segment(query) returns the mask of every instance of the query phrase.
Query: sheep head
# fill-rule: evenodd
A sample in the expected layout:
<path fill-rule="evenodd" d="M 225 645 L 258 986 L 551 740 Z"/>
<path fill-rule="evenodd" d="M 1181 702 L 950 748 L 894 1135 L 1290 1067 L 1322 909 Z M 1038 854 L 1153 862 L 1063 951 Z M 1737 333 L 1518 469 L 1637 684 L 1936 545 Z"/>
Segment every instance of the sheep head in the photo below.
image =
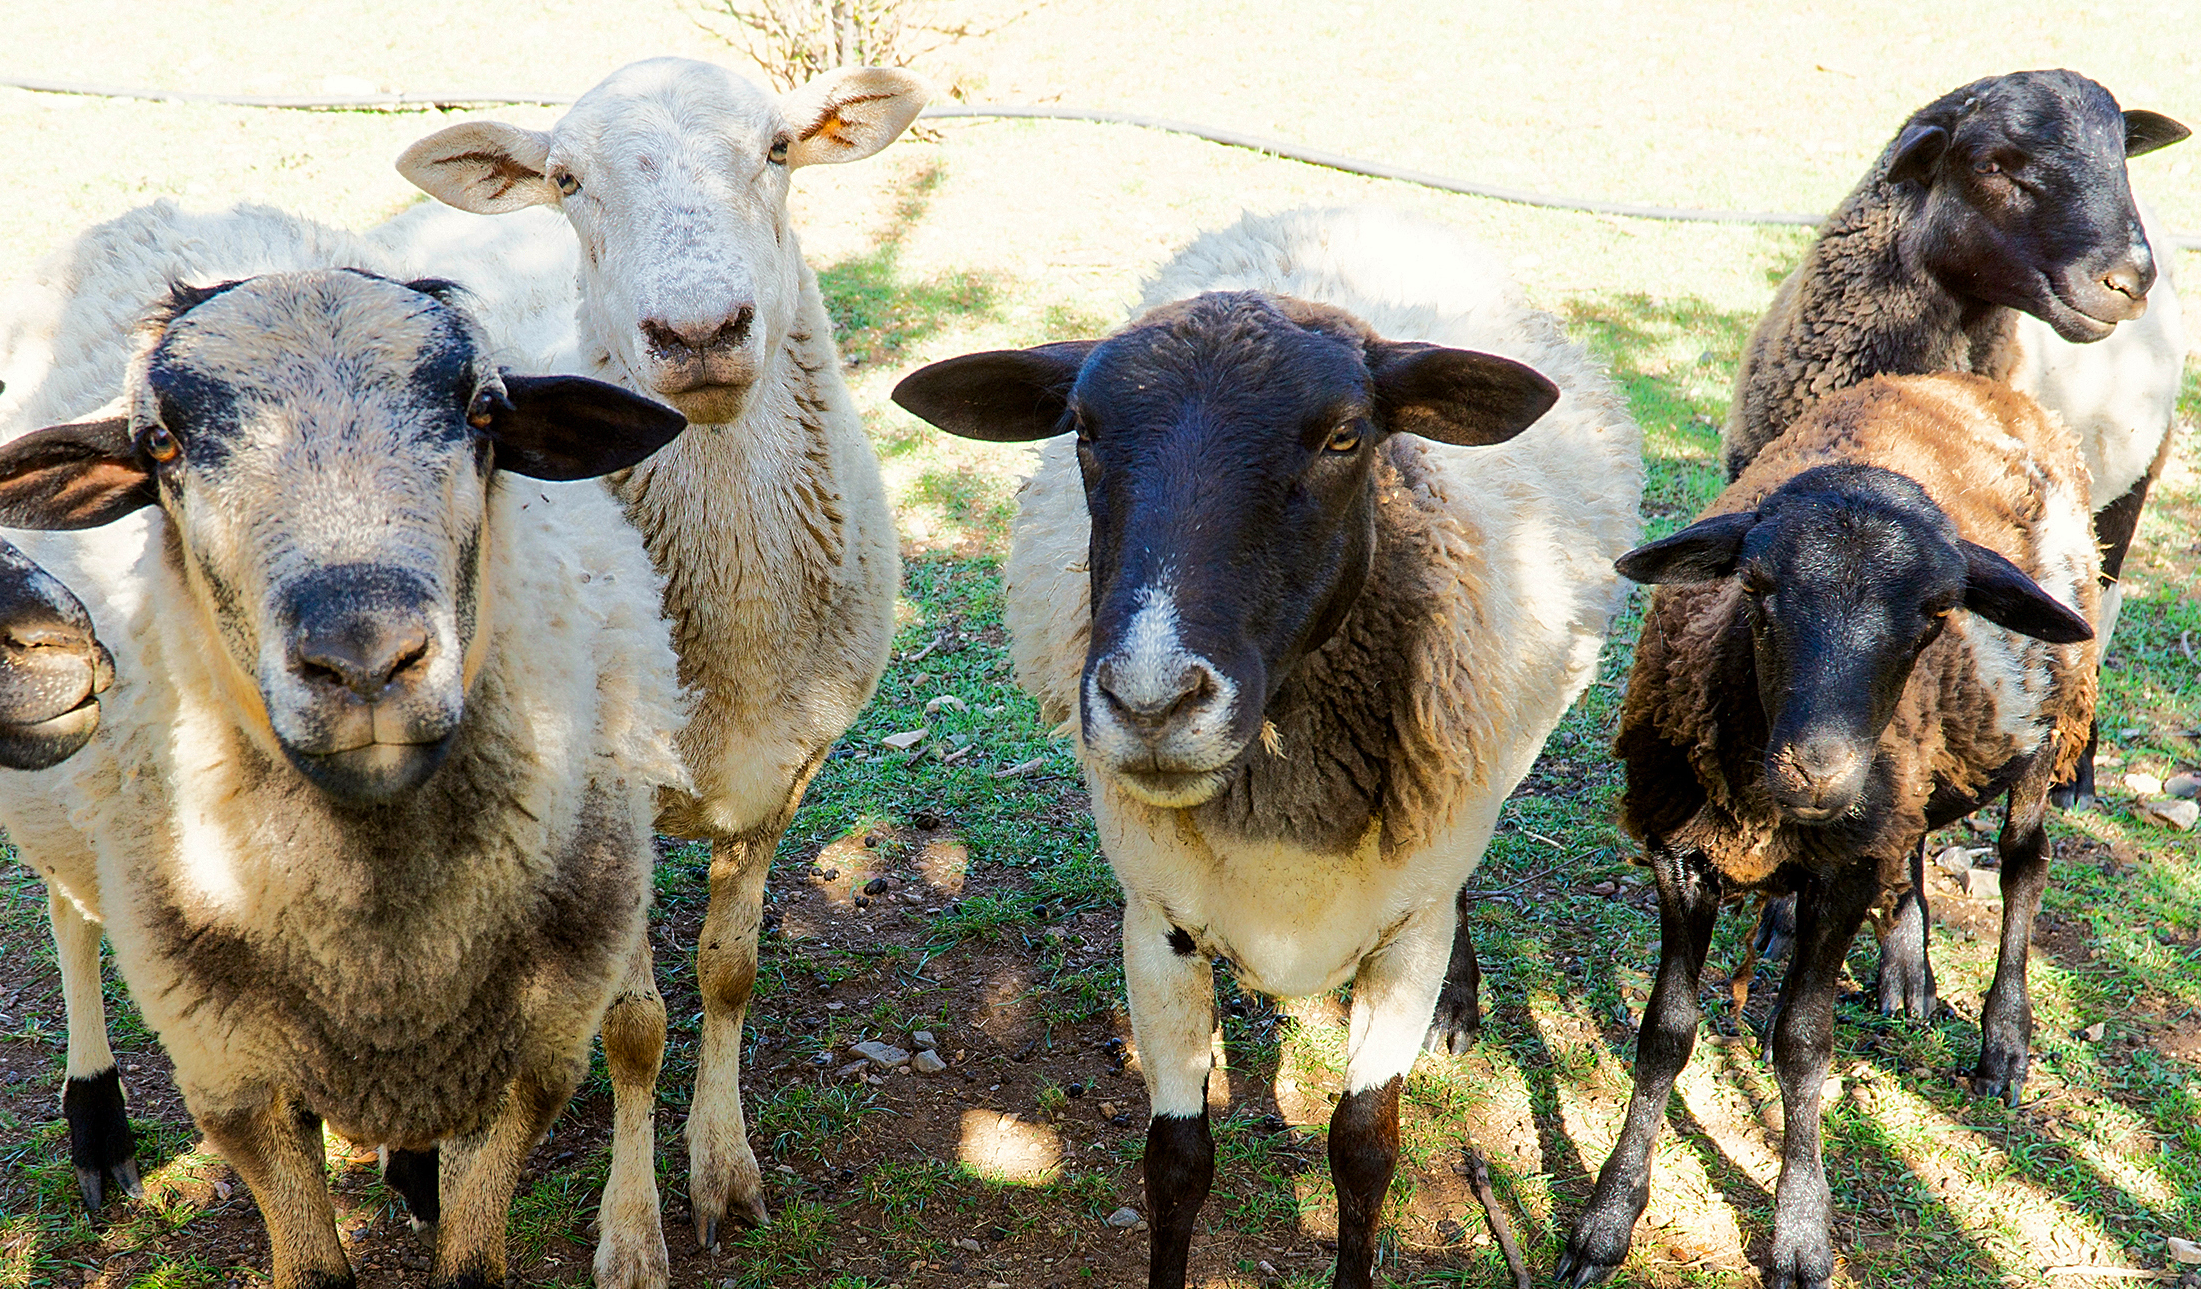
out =
<path fill-rule="evenodd" d="M 1999 553 L 1958 537 L 1954 523 L 1915 481 L 1889 470 L 1865 465 L 1827 465 L 1799 473 L 1750 511 L 1719 514 L 1623 555 L 1615 564 L 1624 577 L 1643 583 L 1692 583 L 1736 578 L 1740 584 L 1735 628 L 1748 632 L 1768 735 L 1764 764 L 1767 787 L 1784 814 L 1812 825 L 1840 818 L 1863 802 L 1881 741 L 1919 656 L 1941 636 L 1953 611 L 1965 610 L 2022 635 L 2061 645 L 2092 638 L 2091 626 Z"/>
<path fill-rule="evenodd" d="M 803 270 L 787 210 L 790 171 L 804 165 L 860 160 L 886 146 L 908 126 L 929 96 L 923 81 L 898 69 L 839 69 L 777 98 L 716 64 L 659 57 L 630 65 L 590 90 L 547 132 L 482 121 L 452 127 L 414 143 L 397 161 L 399 171 L 431 195 L 462 210 L 495 215 L 541 203 L 560 207 L 581 241 L 582 326 L 621 371 L 699 423 L 737 421 L 760 374 L 797 321 Z"/>
<path fill-rule="evenodd" d="M 146 324 L 119 416 L 39 430 L 0 446 L 0 524 L 49 530 L 97 527 L 152 504 L 169 525 L 167 568 L 180 576 L 203 631 L 168 623 L 174 649 L 205 648 L 239 728 L 335 799 L 357 805 L 386 799 L 424 782 L 450 749 L 491 628 L 479 590 L 489 549 L 488 513 L 499 470 L 546 479 L 580 479 L 636 464 L 684 427 L 677 413 L 611 386 L 578 378 L 509 379 L 484 360 L 488 342 L 439 281 L 405 284 L 346 269 L 272 275 L 203 289 L 180 286 Z"/>
<path fill-rule="evenodd" d="M 1557 388 L 1529 367 L 1499 356 L 1381 338 L 1341 309 L 1244 291 L 1207 294 L 1153 309 L 1110 338 L 967 356 L 932 365 L 903 380 L 892 396 L 902 406 L 950 433 L 1000 442 L 1076 433 L 1090 523 L 1091 634 L 1081 687 L 1081 728 L 1088 751 L 1132 795 L 1160 807 L 1192 807 L 1214 796 L 1262 728 L 1266 709 L 1297 663 L 1335 634 L 1366 582 L 1375 552 L 1375 455 L 1401 431 L 1460 446 L 1503 443 L 1531 424 L 1557 401 Z"/>
<path fill-rule="evenodd" d="M 1914 114 L 1883 155 L 1879 169 L 1884 182 L 1913 189 L 1922 203 L 1903 233 L 1903 253 L 1959 298 L 2019 309 L 2045 321 L 2069 342 L 2095 341 L 2144 312 L 2157 267 L 2130 193 L 2125 160 L 2187 138 L 2188 128 L 2155 112 L 2121 110 L 2107 89 L 2077 73 L 2059 70 L 2015 73 L 1979 81 L 1947 94 Z"/>

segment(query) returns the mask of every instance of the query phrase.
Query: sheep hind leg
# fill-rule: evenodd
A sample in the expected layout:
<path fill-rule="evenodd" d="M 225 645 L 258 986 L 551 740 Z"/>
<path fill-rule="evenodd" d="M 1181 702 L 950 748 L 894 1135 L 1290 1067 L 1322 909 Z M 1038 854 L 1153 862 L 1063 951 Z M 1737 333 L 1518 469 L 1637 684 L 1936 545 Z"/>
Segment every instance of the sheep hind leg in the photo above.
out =
<path fill-rule="evenodd" d="M 1982 1047 L 1972 1086 L 1975 1096 L 2001 1096 L 2013 1108 L 2019 1103 L 2027 1073 L 2032 1022 L 2026 973 L 2031 931 L 2047 886 L 2051 854 L 2044 826 L 2050 757 L 2043 752 L 2009 793 L 2006 819 L 1997 842 L 2002 862 L 2001 884 L 2004 904 L 1996 973 L 1981 1010 Z"/>
<path fill-rule="evenodd" d="M 1698 983 L 1722 901 L 1719 873 L 1696 852 L 1653 847 L 1650 858 L 1658 881 L 1661 910 L 1660 963 L 1639 1033 L 1633 1091 L 1620 1137 L 1601 1169 L 1590 1200 L 1569 1237 L 1554 1269 L 1554 1283 L 1578 1289 L 1606 1280 L 1627 1256 L 1634 1226 L 1649 1201 L 1650 1154 L 1660 1132 L 1672 1086 L 1691 1057 L 1699 1023 Z"/>
<path fill-rule="evenodd" d="M 570 1099 L 587 1067 L 585 1046 L 573 1058 L 526 1072 L 508 1087 L 503 1104 L 487 1128 L 471 1136 L 446 1140 L 440 1147 L 439 1192 L 442 1209 L 428 1284 L 430 1289 L 500 1289 L 506 1282 L 508 1220 L 521 1169 L 531 1150 Z"/>
<path fill-rule="evenodd" d="M 737 837 L 713 839 L 708 906 L 695 956 L 703 1019 L 696 1080 L 686 1132 L 689 1154 L 689 1198 L 698 1246 L 709 1250 L 718 1243 L 721 1224 L 729 1219 L 745 1227 L 768 1227 L 771 1216 L 763 1194 L 761 1173 L 748 1140 L 739 1084 L 740 1056 L 745 1016 L 756 976 L 764 889 L 770 861 L 803 793 L 824 758 L 820 752 L 796 777 L 784 806 L 774 819 Z"/>
<path fill-rule="evenodd" d="M 1877 986 L 1881 1014 L 1891 1016 L 1906 1013 L 1917 1020 L 1931 1020 L 1939 1007 L 1929 955 L 1930 912 L 1925 893 L 1925 838 L 1922 834 L 1912 857 L 1910 889 L 1900 896 L 1892 923 L 1880 939 L 1881 956 Z"/>
<path fill-rule="evenodd" d="M 2105 656 L 2112 640 L 2122 596 L 2119 581 L 2123 561 L 2134 538 L 2149 486 L 2167 459 L 2170 438 L 2168 434 L 2151 471 L 2138 480 L 2127 492 L 2095 514 L 2093 521 L 2101 554 L 2102 603 L 2096 638 L 2098 656 Z M 2055 784 L 2049 791 L 2049 802 L 2061 809 L 2090 809 L 2097 803 L 2095 761 L 2099 738 L 2099 717 L 2090 722 L 2088 740 L 2070 779 Z"/>
<path fill-rule="evenodd" d="M 627 975 L 605 1016 L 601 1032 L 613 1088 L 614 1126 L 611 1170 L 599 1209 L 599 1241 L 593 1262 L 596 1289 L 662 1289 L 669 1281 L 669 1256 L 662 1229 L 654 1159 L 654 1097 L 665 1044 L 667 1010 L 654 982 L 653 956 L 645 933 L 631 954 Z"/>
<path fill-rule="evenodd" d="M 356 1283 L 336 1231 L 333 1207 L 325 1179 L 325 1158 L 320 1118 L 278 1093 L 258 1105 L 228 1113 L 197 1116 L 198 1125 L 208 1141 L 246 1183 L 267 1227 L 272 1259 L 271 1289 L 349 1289 Z"/>
<path fill-rule="evenodd" d="M 1447 963 L 1458 944 L 1455 911 L 1436 906 L 1413 915 L 1376 954 L 1362 961 L 1356 971 L 1348 1030 L 1346 1086 L 1331 1120 L 1327 1151 L 1339 1208 L 1335 1289 L 1371 1289 L 1381 1214 L 1399 1154 L 1399 1099 L 1403 1081 L 1420 1050 L 1428 1016 L 1446 982 Z"/>
<path fill-rule="evenodd" d="M 84 916 L 71 899 L 49 885 L 49 919 L 60 968 L 68 1027 L 67 1065 L 62 1107 L 69 1128 L 71 1157 L 86 1210 L 98 1213 L 107 1194 L 107 1181 L 132 1198 L 142 1197 L 133 1132 L 128 1121 L 123 1092 L 106 1031 L 100 961 L 101 927 Z"/>
<path fill-rule="evenodd" d="M 1465 886 L 1455 896 L 1455 920 L 1450 958 L 1423 1046 L 1431 1054 L 1460 1054 L 1472 1044 L 1481 1024 L 1479 996 L 1480 970 L 1468 920 L 1469 896 Z"/>

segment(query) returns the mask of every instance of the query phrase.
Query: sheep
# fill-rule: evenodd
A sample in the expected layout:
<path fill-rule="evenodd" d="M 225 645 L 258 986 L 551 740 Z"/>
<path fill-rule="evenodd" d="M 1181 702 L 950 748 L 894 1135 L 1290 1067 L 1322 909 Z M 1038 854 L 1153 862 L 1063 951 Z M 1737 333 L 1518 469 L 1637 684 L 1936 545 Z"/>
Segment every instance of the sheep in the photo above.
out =
<path fill-rule="evenodd" d="M 91 418 L 13 435 L 0 449 L 0 526 L 93 530 L 25 547 L 81 594 L 119 664 L 98 734 L 62 766 L 0 781 L 0 817 L 21 858 L 45 878 L 71 1024 L 65 1112 L 81 1186 L 95 1208 L 107 1180 L 136 1191 L 132 1141 L 98 999 L 101 926 L 202 1132 L 250 1184 L 268 1227 L 277 1287 L 352 1284 L 323 1179 L 320 1127 L 415 1150 L 443 1143 L 440 1221 L 431 1284 L 500 1284 L 507 1208 L 525 1155 L 580 1082 L 591 1037 L 603 1028 L 620 1117 L 646 1116 L 664 1031 L 644 934 L 654 794 L 684 777 L 670 734 L 682 718 L 674 658 L 646 551 L 600 487 L 580 480 L 634 466 L 685 426 L 679 414 L 600 381 L 501 375 L 486 335 L 443 282 L 406 282 L 318 262 L 340 237 L 278 215 L 241 211 L 224 243 L 219 220 L 167 228 L 156 208 L 96 230 L 44 279 L 82 291 L 42 335 L 121 312 L 150 269 L 230 260 L 257 275 L 165 290 L 117 369 L 112 345 L 8 350 L 34 376 L 20 401 L 39 407 L 77 390 L 82 417 L 120 380 L 121 396 Z M 596 1265 L 600 1285 L 663 1285 L 667 1263 L 648 1158 L 615 1153 Z"/>
<path fill-rule="evenodd" d="M 897 540 L 874 453 L 847 390 L 816 281 L 798 249 L 786 206 L 790 171 L 805 165 L 860 160 L 888 145 L 915 117 L 928 91 L 902 71 L 860 68 L 830 72 L 777 99 L 713 64 L 663 57 L 627 66 L 587 93 L 546 133 L 485 121 L 454 126 L 416 142 L 397 162 L 404 176 L 445 204 L 478 214 L 505 214 L 544 204 L 561 211 L 580 243 L 577 355 L 549 359 L 552 368 L 597 376 L 670 401 L 700 427 L 614 486 L 665 578 L 683 680 L 699 697 L 679 743 L 695 787 L 660 800 L 659 831 L 712 842 L 709 908 L 696 953 L 704 1028 L 688 1127 L 691 1211 L 699 1245 L 712 1248 L 726 1219 L 758 1226 L 770 1220 L 738 1093 L 741 1031 L 754 977 L 766 868 L 809 780 L 874 690 L 888 660 L 899 575 Z M 501 273 L 528 272 L 513 249 L 489 243 Z M 473 282 L 478 274 L 463 258 L 432 269 Z M 404 233 L 420 245 L 442 240 L 425 219 Z"/>
<path fill-rule="evenodd" d="M 1144 1166 L 1152 1219 L 1150 1286 L 1183 1286 L 1194 1219 L 1214 1173 L 1207 1116 L 1214 959 L 1228 958 L 1247 987 L 1300 997 L 1355 979 L 1345 1091 L 1331 1123 L 1329 1154 L 1340 1203 L 1338 1286 L 1369 1285 L 1378 1214 L 1396 1162 L 1399 1088 L 1423 1041 L 1455 941 L 1455 896 L 1481 857 L 1503 801 L 1593 671 L 1618 586 L 1606 561 L 1634 540 L 1642 481 L 1640 436 L 1608 377 L 1543 314 L 1526 306 L 1491 257 L 1444 226 L 1388 212 L 1345 209 L 1254 216 L 1196 240 L 1155 275 L 1132 322 L 1110 337 L 955 358 L 914 372 L 892 397 L 944 431 L 990 441 L 1047 440 L 1021 493 L 1007 573 L 1007 617 L 1019 681 L 1075 733 L 1104 851 L 1126 892 L 1124 973 L 1151 1116 Z"/>
<path fill-rule="evenodd" d="M 0 767 L 17 770 L 45 770 L 74 754 L 97 731 L 101 696 L 113 682 L 113 658 L 99 641 L 81 600 L 11 543 L 0 539 Z"/>
<path fill-rule="evenodd" d="M 1785 1127 L 1767 1286 L 1818 1289 L 1832 1275 L 1831 1205 L 1819 1151 L 1820 1090 L 1830 1062 L 1834 996 L 1849 943 L 1883 888 L 1917 880 L 1926 835 L 2005 794 L 2003 929 L 1996 977 L 1985 1003 L 1974 1091 L 2016 1098 L 2025 1078 L 2031 1019 L 2025 988 L 2027 937 L 2047 879 L 2046 792 L 2082 748 L 2094 700 L 2098 560 L 2087 521 L 2084 469 L 2068 432 L 2029 397 L 1977 374 L 1877 378 L 1821 399 L 1753 461 L 1690 528 L 1622 557 L 1621 574 L 1655 586 L 1637 649 L 1614 749 L 1627 766 L 1622 822 L 1644 845 L 1661 897 L 1661 962 L 1642 1026 L 1627 1121 L 1555 1268 L 1558 1282 L 1579 1287 L 1603 1280 L 1622 1260 L 1649 1193 L 1649 1158 L 1673 1083 L 1695 1044 L 1698 977 L 1722 900 L 1750 889 L 1797 892 L 1798 935 L 1772 1039 Z"/>

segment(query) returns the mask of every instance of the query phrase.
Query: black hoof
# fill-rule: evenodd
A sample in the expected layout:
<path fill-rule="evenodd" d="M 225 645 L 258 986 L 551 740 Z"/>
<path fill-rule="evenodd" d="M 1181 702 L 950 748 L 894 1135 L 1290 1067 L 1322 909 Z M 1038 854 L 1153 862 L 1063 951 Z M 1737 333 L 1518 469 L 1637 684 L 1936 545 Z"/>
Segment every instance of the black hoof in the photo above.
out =
<path fill-rule="evenodd" d="M 1454 982 L 1448 982 L 1440 994 L 1424 1044 L 1424 1051 L 1439 1055 L 1464 1053 L 1473 1044 L 1480 1030 L 1481 1021 L 1478 994 L 1473 988 L 1459 989 Z"/>
<path fill-rule="evenodd" d="M 2091 789 L 2075 783 L 2057 785 L 2049 790 L 2048 799 L 2050 804 L 2061 810 L 2086 811 L 2093 810 L 2098 804 L 2097 794 Z"/>
<path fill-rule="evenodd" d="M 1760 961 L 1770 961 L 1787 956 L 1792 948 L 1797 928 L 1796 897 L 1791 894 L 1768 900 L 1764 907 L 1755 932 L 1755 946 Z"/>
<path fill-rule="evenodd" d="M 383 1180 L 403 1198 L 415 1222 L 424 1225 L 432 1225 L 440 1221 L 439 1167 L 440 1157 L 438 1149 L 419 1151 L 393 1148 L 386 1151 L 383 1160 Z"/>
<path fill-rule="evenodd" d="M 135 1161 L 134 1136 L 127 1117 L 118 1073 L 112 1066 L 99 1074 L 66 1080 L 62 1110 L 69 1127 L 71 1156 L 84 1202 L 89 1211 L 98 1212 L 107 1194 L 106 1182 L 111 1177 L 116 1188 L 134 1197 L 142 1194 Z"/>
<path fill-rule="evenodd" d="M 1610 1278 L 1617 1268 L 1617 1264 L 1599 1263 L 1578 1252 L 1571 1244 L 1562 1252 L 1554 1266 L 1553 1284 L 1570 1289 L 1583 1289 L 1603 1282 Z"/>
<path fill-rule="evenodd" d="M 1938 1014 L 1939 1006 L 1935 984 L 1929 972 L 1923 975 L 1910 971 L 1890 971 L 1884 968 L 1878 983 L 1878 1002 L 1881 1015 L 1891 1017 L 1906 1015 L 1917 1020 L 1930 1021 Z"/>

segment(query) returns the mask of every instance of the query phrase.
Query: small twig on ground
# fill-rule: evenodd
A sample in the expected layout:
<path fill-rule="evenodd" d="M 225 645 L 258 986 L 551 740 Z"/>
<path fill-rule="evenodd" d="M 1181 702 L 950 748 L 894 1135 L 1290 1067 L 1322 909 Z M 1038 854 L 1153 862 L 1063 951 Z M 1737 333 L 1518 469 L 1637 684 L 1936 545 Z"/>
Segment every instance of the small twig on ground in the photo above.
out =
<path fill-rule="evenodd" d="M 2071 1265 L 2044 1268 L 2047 1276 L 2083 1276 L 2122 1279 L 2162 1281 L 2174 1281 L 2183 1273 L 2166 1270 L 2140 1270 L 2123 1268 Z"/>
<path fill-rule="evenodd" d="M 1466 1151 L 1473 1187 L 1485 1211 L 1487 1220 L 1513 1276 L 1517 1289 L 1533 1289 L 1533 1281 L 1513 1236 L 1509 1222 L 1492 1187 L 1487 1164 L 1479 1149 L 1469 1146 Z"/>
<path fill-rule="evenodd" d="M 1043 755 L 990 773 L 992 778 L 1001 779 L 1026 775 L 1042 767 L 1046 759 Z"/>
<path fill-rule="evenodd" d="M 2191 637 L 2191 630 L 2181 632 L 2180 642 L 2182 650 L 2189 663 L 2201 662 L 2201 660 L 2197 660 Z"/>

